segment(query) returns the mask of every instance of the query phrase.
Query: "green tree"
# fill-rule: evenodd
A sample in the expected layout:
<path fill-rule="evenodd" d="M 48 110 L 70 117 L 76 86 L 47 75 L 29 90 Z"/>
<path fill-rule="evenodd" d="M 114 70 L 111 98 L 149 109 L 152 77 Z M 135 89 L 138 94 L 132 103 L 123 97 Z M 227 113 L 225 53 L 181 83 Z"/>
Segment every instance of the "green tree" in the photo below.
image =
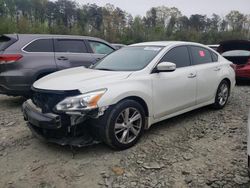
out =
<path fill-rule="evenodd" d="M 230 13 L 226 15 L 226 20 L 231 28 L 232 28 L 233 31 L 238 31 L 242 30 L 243 27 L 246 20 L 246 16 L 242 14 L 238 11 L 231 11 Z"/>
<path fill-rule="evenodd" d="M 97 36 L 112 42 L 119 42 L 129 44 L 136 42 L 158 40 L 185 40 L 206 43 L 217 43 L 225 39 L 250 39 L 250 15 L 243 14 L 238 11 L 232 11 L 224 18 L 214 13 L 210 18 L 205 15 L 196 14 L 189 17 L 183 15 L 177 8 L 173 7 L 160 6 L 150 8 L 144 17 L 138 16 L 134 17 L 120 8 L 110 4 L 108 4 L 103 7 L 92 4 L 79 5 L 73 0 L 0 0 L 0 33 L 43 33 L 66 34 L 73 34 Z"/>

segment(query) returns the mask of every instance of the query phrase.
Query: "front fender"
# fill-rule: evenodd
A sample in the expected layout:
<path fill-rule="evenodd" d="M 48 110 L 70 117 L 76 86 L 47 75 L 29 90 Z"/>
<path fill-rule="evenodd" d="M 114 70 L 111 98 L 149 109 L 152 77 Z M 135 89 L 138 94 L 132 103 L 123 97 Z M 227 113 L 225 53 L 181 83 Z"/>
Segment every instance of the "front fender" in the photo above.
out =
<path fill-rule="evenodd" d="M 101 107 L 105 106 L 114 105 L 118 103 L 120 101 L 126 98 L 131 97 L 138 97 L 145 101 L 147 105 L 150 117 L 152 113 L 152 100 L 153 102 L 152 95 L 152 83 L 148 81 L 128 81 L 120 83 L 114 84 L 112 84 L 112 86 L 107 87 L 107 91 L 101 98 L 98 103 L 98 106 Z"/>

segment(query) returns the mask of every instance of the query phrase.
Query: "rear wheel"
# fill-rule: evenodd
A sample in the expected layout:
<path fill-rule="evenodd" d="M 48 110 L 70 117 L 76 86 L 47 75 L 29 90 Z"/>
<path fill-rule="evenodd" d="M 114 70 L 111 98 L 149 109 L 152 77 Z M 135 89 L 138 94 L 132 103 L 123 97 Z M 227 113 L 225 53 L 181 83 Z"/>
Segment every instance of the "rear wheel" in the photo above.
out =
<path fill-rule="evenodd" d="M 230 90 L 229 83 L 225 80 L 223 80 L 218 87 L 215 99 L 215 103 L 212 105 L 217 109 L 222 109 L 226 104 L 227 103 L 230 92 Z"/>
<path fill-rule="evenodd" d="M 131 100 L 123 100 L 116 105 L 109 111 L 106 113 L 102 119 L 98 120 L 100 125 L 98 127 L 99 131 L 98 131 L 102 138 L 104 142 L 113 148 L 121 150 L 126 149 L 135 145 L 141 136 L 143 132 L 145 125 L 145 113 L 143 108 L 140 104 L 135 101 Z"/>

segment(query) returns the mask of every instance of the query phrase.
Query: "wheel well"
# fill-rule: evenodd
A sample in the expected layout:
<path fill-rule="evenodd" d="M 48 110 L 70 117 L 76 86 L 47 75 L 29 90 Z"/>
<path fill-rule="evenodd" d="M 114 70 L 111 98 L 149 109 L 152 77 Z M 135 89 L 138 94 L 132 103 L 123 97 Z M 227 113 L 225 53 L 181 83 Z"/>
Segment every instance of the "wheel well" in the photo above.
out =
<path fill-rule="evenodd" d="M 130 99 L 128 100 L 133 100 L 137 102 L 142 105 L 143 109 L 144 107 L 146 117 L 150 116 L 149 115 L 149 112 L 148 107 L 146 103 L 142 98 L 136 96 L 133 96 L 125 98 L 122 100 Z"/>
<path fill-rule="evenodd" d="M 38 74 L 35 80 L 37 80 L 47 75 L 53 73 L 51 72 L 43 72 L 45 73 Z"/>
<path fill-rule="evenodd" d="M 229 90 L 231 87 L 231 81 L 227 78 L 226 78 L 221 81 L 225 80 L 229 85 Z"/>

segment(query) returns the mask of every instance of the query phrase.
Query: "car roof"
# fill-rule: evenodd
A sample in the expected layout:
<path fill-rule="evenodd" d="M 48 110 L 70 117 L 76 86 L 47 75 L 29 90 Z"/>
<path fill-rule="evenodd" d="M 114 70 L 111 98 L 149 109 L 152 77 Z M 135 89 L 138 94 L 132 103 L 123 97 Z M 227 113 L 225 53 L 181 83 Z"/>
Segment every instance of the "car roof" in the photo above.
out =
<path fill-rule="evenodd" d="M 171 45 L 179 45 L 177 44 L 184 45 L 197 45 L 205 47 L 206 46 L 199 43 L 190 42 L 182 41 L 155 41 L 151 42 L 146 42 L 129 45 L 132 46 L 161 46 L 165 47 Z"/>
<path fill-rule="evenodd" d="M 73 38 L 79 38 L 94 39 L 98 39 L 94 37 L 85 36 L 75 35 L 64 35 L 48 34 L 18 34 L 19 37 L 35 37 L 33 38 L 42 37 L 55 37 L 70 38 L 68 37 Z"/>
<path fill-rule="evenodd" d="M 49 38 L 47 37 L 54 38 L 61 38 L 78 39 L 95 40 L 108 44 L 112 46 L 111 44 L 110 44 L 106 41 L 99 38 L 87 36 L 73 35 L 65 35 L 49 34 L 5 34 L 3 35 L 17 38 L 21 38 L 25 40 L 29 39 L 29 40 L 31 39 L 32 40 L 40 38 Z"/>

